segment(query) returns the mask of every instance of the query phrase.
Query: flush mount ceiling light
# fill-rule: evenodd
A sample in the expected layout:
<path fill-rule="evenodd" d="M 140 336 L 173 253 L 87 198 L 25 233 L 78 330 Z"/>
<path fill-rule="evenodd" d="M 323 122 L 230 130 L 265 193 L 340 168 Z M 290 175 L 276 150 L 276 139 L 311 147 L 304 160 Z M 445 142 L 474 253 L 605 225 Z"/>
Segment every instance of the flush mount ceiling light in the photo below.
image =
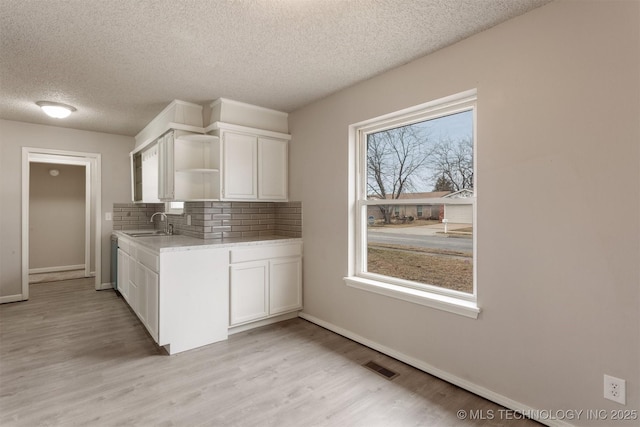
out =
<path fill-rule="evenodd" d="M 68 117 L 72 112 L 77 111 L 75 107 L 60 103 L 55 102 L 43 101 L 39 101 L 35 103 L 41 107 L 44 112 L 50 117 L 62 119 Z"/>

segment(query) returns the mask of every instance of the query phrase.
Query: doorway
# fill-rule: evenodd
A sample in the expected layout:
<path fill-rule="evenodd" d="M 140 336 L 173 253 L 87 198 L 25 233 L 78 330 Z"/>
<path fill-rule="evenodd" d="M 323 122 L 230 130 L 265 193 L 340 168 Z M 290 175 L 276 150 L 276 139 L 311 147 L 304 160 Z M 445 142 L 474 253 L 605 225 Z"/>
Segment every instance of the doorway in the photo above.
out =
<path fill-rule="evenodd" d="M 32 259 L 37 262 L 41 263 L 36 251 L 31 251 L 30 244 L 38 244 L 38 240 L 30 239 L 34 226 L 46 220 L 47 212 L 39 212 L 45 219 L 30 214 L 32 209 L 42 209 L 42 205 L 31 206 L 32 199 L 30 181 L 32 177 L 32 170 L 42 172 L 43 167 L 54 178 L 58 178 L 63 172 L 82 171 L 80 177 L 83 178 L 84 198 L 80 197 L 84 206 L 83 212 L 74 220 L 82 222 L 81 238 L 73 237 L 82 248 L 75 247 L 76 253 L 60 258 L 62 250 L 56 254 L 58 262 L 62 262 L 60 269 L 77 268 L 84 277 L 95 277 L 95 290 L 101 289 L 101 242 L 100 169 L 100 154 L 31 148 L 24 147 L 22 165 L 22 299 L 26 301 L 29 297 L 29 276 Z M 55 247 L 55 242 L 48 242 L 45 251 Z M 80 259 L 77 264 L 64 264 L 72 259 Z M 56 227 L 55 221 L 45 227 Z M 68 228 L 67 233 L 78 233 L 78 231 L 72 231 Z M 31 225 L 30 221 L 39 221 Z M 36 271 L 41 267 L 35 266 Z"/>
<path fill-rule="evenodd" d="M 30 162 L 29 237 L 29 284 L 87 277 L 92 277 L 91 242 L 91 203 L 89 187 L 86 182 L 89 177 L 85 165 L 73 165 Z"/>

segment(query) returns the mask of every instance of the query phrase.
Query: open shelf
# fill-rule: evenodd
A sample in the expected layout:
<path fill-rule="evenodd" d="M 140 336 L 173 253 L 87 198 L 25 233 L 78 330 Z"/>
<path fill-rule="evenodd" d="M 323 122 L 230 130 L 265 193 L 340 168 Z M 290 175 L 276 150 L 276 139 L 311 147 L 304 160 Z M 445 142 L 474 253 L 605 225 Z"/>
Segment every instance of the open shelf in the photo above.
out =
<path fill-rule="evenodd" d="M 174 199 L 179 200 L 218 200 L 220 196 L 220 140 L 217 136 L 197 134 L 178 135 L 174 141 L 174 154 L 175 188 Z"/>

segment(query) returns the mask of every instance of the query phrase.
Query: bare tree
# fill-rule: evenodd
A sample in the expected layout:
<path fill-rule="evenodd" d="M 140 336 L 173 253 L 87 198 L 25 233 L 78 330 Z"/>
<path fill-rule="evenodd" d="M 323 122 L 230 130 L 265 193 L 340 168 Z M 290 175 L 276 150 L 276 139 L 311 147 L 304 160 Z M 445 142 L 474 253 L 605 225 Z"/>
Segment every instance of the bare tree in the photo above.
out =
<path fill-rule="evenodd" d="M 413 126 L 405 126 L 369 134 L 367 138 L 367 165 L 368 169 L 367 182 L 367 192 L 369 197 L 375 197 L 383 200 L 390 199 L 398 199 L 400 195 L 415 189 L 414 180 L 421 178 L 420 174 L 427 164 L 431 150 L 428 140 L 428 136 L 424 130 Z M 385 223 L 389 224 L 391 217 L 392 205 L 378 205 Z"/>
<path fill-rule="evenodd" d="M 446 182 L 451 186 L 451 190 L 456 191 L 464 189 L 472 189 L 474 184 L 473 151 L 473 143 L 471 137 L 455 141 L 448 139 L 442 139 L 435 145 L 428 162 L 432 174 L 431 179 L 438 183 Z"/>
<path fill-rule="evenodd" d="M 443 175 L 442 175 L 437 178 L 433 191 L 437 192 L 446 191 L 450 192 L 454 191 L 453 188 L 453 183 Z"/>

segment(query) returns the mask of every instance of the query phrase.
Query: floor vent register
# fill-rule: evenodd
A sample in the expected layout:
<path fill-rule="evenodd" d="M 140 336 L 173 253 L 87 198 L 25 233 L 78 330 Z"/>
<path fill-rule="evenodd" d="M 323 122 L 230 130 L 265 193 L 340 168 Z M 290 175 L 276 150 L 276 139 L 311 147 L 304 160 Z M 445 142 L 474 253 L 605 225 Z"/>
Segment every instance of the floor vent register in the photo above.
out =
<path fill-rule="evenodd" d="M 399 374 L 372 361 L 370 361 L 362 365 L 389 380 L 392 380 L 398 376 Z"/>

